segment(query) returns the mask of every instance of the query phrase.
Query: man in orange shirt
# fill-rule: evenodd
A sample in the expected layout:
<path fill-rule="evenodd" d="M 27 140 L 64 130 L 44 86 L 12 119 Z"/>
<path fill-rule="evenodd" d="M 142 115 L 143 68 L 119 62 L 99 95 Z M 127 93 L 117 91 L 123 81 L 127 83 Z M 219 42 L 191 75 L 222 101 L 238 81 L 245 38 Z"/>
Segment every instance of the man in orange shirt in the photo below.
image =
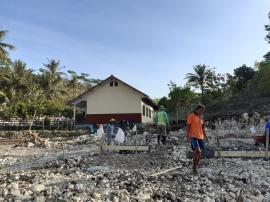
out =
<path fill-rule="evenodd" d="M 205 149 L 204 148 L 204 139 L 208 140 L 205 130 L 204 126 L 204 122 L 202 118 L 202 116 L 205 110 L 205 108 L 203 105 L 199 104 L 196 108 L 194 112 L 189 115 L 187 119 L 187 140 L 191 142 L 191 147 L 194 152 L 193 157 L 193 173 L 196 174 L 197 174 L 197 169 L 201 156 L 201 150 Z"/>

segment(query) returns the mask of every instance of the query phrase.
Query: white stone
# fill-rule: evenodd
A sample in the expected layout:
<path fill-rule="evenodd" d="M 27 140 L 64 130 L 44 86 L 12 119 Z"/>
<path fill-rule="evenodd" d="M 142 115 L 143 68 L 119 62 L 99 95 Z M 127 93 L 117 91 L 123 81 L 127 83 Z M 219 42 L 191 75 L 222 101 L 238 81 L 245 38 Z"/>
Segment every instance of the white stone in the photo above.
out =
<path fill-rule="evenodd" d="M 101 194 L 100 194 L 96 192 L 95 193 L 94 191 L 93 196 L 95 199 L 100 199 L 101 198 Z"/>
<path fill-rule="evenodd" d="M 137 195 L 137 199 L 142 200 L 150 200 L 151 198 L 150 194 L 144 193 L 143 192 L 139 192 Z"/>
<path fill-rule="evenodd" d="M 77 191 L 82 192 L 84 189 L 84 185 L 80 183 L 75 185 L 77 186 L 76 187 Z"/>
<path fill-rule="evenodd" d="M 213 202 L 216 201 L 208 196 L 204 196 L 203 199 L 204 202 Z"/>
<path fill-rule="evenodd" d="M 53 192 L 52 187 L 48 187 L 47 191 L 46 189 L 46 194 L 47 196 L 51 196 Z"/>
<path fill-rule="evenodd" d="M 45 140 L 44 144 L 46 149 L 50 149 L 51 147 L 51 143 L 47 140 Z"/>
<path fill-rule="evenodd" d="M 28 198 L 29 197 L 33 194 L 33 191 L 29 190 L 26 190 L 24 194 L 24 196 Z"/>
<path fill-rule="evenodd" d="M 32 186 L 32 191 L 36 193 L 37 193 L 41 192 L 45 190 L 45 186 L 42 184 L 37 184 Z"/>
<path fill-rule="evenodd" d="M 113 202 L 119 202 L 119 198 L 115 196 L 114 197 L 112 201 Z"/>
<path fill-rule="evenodd" d="M 122 197 L 121 200 L 122 201 L 129 202 L 130 200 L 128 196 L 126 195 Z"/>
<path fill-rule="evenodd" d="M 3 194 L 4 197 L 6 197 L 9 193 L 8 189 L 4 189 Z"/>
<path fill-rule="evenodd" d="M 67 188 L 70 190 L 74 189 L 75 187 L 73 184 L 69 183 Z"/>
<path fill-rule="evenodd" d="M 10 188 L 11 186 L 10 190 L 10 194 L 14 196 L 18 196 L 16 197 L 21 196 L 18 183 L 13 182 L 13 183 L 10 184 Z"/>
<path fill-rule="evenodd" d="M 34 202 L 45 202 L 46 200 L 47 199 L 43 196 L 39 196 L 35 198 Z"/>
<path fill-rule="evenodd" d="M 82 200 L 80 197 L 76 196 L 75 195 L 72 199 L 77 202 L 83 201 Z"/>
<path fill-rule="evenodd" d="M 14 180 L 18 180 L 20 178 L 19 174 L 14 174 L 16 175 L 12 175 L 11 178 Z"/>
<path fill-rule="evenodd" d="M 20 191 L 21 190 L 12 188 L 10 191 L 10 194 L 14 196 L 20 196 L 21 194 L 20 195 Z"/>
<path fill-rule="evenodd" d="M 35 145 L 33 143 L 29 142 L 28 141 L 27 147 L 34 147 Z"/>

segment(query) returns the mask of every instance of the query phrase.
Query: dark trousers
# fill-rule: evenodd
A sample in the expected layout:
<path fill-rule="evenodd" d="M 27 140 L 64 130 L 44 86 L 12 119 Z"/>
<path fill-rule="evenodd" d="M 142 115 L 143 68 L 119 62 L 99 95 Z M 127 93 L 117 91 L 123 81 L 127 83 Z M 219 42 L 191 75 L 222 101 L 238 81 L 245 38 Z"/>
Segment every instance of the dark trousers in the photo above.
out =
<path fill-rule="evenodd" d="M 158 137 L 157 135 L 158 144 L 160 144 L 160 139 L 162 143 L 164 146 L 166 143 L 166 127 L 162 125 L 158 125 L 157 127 L 157 131 Z"/>

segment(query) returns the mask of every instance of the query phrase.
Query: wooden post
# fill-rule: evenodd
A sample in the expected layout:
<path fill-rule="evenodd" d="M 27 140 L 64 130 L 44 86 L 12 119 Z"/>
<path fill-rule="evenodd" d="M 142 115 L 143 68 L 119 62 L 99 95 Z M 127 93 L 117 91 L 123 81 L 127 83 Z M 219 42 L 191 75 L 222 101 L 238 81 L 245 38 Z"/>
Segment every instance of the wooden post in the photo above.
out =
<path fill-rule="evenodd" d="M 162 174 L 168 173 L 168 172 L 176 170 L 182 168 L 182 166 L 178 166 L 178 167 L 171 168 L 157 173 L 150 175 L 152 177 L 158 176 Z"/>
<path fill-rule="evenodd" d="M 265 151 L 220 151 L 222 159 L 223 158 L 265 158 Z M 219 157 L 219 156 L 218 152 L 215 152 L 215 157 Z"/>
<path fill-rule="evenodd" d="M 65 159 L 65 143 L 62 143 L 63 155 L 63 159 Z"/>
<path fill-rule="evenodd" d="M 220 143 L 219 135 L 217 127 L 217 125 L 215 131 L 217 142 L 218 156 L 218 158 L 221 158 L 221 154 Z"/>
<path fill-rule="evenodd" d="M 34 122 L 36 115 L 37 110 L 35 110 L 34 113 L 33 118 L 30 123 L 29 131 L 31 131 L 32 127 L 32 126 L 34 123 Z"/>
<path fill-rule="evenodd" d="M 74 124 L 75 126 L 76 114 L 76 104 L 74 104 L 73 107 L 73 118 Z"/>
<path fill-rule="evenodd" d="M 266 128 L 266 142 L 265 155 L 265 159 L 268 160 L 268 156 L 269 144 L 269 134 L 270 130 L 269 132 L 270 129 L 268 128 Z"/>
<path fill-rule="evenodd" d="M 177 106 L 176 117 L 176 124 L 178 127 L 178 122 L 179 118 L 178 115 L 179 113 L 178 108 Z"/>

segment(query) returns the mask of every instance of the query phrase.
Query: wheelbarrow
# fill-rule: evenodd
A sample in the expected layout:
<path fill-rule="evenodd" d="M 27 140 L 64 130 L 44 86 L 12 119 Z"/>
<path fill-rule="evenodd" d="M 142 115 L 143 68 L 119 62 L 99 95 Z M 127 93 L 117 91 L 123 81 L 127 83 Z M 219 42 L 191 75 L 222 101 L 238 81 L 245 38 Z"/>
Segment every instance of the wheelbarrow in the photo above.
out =
<path fill-rule="evenodd" d="M 254 138 L 256 147 L 257 146 L 261 145 L 259 144 L 264 144 L 265 145 L 266 140 L 266 136 L 264 135 L 255 135 Z"/>

